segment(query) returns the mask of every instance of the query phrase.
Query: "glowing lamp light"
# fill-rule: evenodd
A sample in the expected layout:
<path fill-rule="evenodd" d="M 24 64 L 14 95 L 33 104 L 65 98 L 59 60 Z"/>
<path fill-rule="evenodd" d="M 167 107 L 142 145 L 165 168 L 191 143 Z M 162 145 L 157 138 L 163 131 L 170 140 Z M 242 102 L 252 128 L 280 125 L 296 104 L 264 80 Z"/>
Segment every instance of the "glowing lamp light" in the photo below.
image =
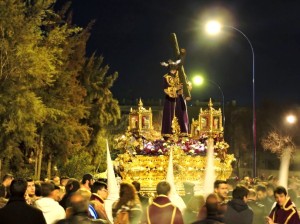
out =
<path fill-rule="evenodd" d="M 208 34 L 214 35 L 219 33 L 221 29 L 221 24 L 219 22 L 215 21 L 211 21 L 207 23 L 206 26 L 206 30 Z"/>
<path fill-rule="evenodd" d="M 286 121 L 290 124 L 294 124 L 296 121 L 296 117 L 293 115 L 289 115 L 286 117 Z"/>
<path fill-rule="evenodd" d="M 194 78 L 193 76 L 193 83 L 196 85 L 202 85 L 204 81 L 203 77 L 199 76 L 195 76 Z"/>

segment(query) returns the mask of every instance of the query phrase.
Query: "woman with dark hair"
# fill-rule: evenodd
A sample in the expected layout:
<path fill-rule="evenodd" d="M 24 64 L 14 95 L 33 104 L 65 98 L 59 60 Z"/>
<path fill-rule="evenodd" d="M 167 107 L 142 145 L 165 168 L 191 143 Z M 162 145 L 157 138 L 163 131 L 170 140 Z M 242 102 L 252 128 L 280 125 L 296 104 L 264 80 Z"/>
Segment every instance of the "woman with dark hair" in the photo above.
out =
<path fill-rule="evenodd" d="M 138 197 L 136 193 L 135 187 L 132 184 L 128 183 L 121 183 L 120 186 L 120 197 L 118 201 L 113 204 L 112 209 L 113 218 L 116 219 L 119 213 L 125 212 L 128 213 L 130 224 L 136 224 L 140 222 L 142 214 L 142 209 L 141 204 Z"/>
<path fill-rule="evenodd" d="M 73 193 L 75 193 L 80 187 L 80 182 L 74 178 L 70 178 L 67 183 L 65 187 L 66 193 L 63 197 L 61 201 L 58 203 L 66 210 L 67 206 L 68 208 L 70 204 L 69 200 Z"/>

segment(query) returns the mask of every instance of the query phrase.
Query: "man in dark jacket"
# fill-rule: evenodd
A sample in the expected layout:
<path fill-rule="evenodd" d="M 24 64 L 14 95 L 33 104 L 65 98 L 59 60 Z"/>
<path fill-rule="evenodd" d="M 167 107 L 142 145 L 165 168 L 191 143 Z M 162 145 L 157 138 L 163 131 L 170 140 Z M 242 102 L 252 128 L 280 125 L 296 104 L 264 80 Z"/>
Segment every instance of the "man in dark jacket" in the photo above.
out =
<path fill-rule="evenodd" d="M 252 224 L 253 220 L 253 213 L 252 209 L 248 207 L 247 202 L 247 198 L 249 191 L 246 187 L 242 186 L 238 186 L 233 190 L 232 195 L 233 199 L 227 203 L 227 209 L 225 213 L 224 218 L 225 223 L 232 224 Z"/>
<path fill-rule="evenodd" d="M 27 189 L 27 181 L 22 178 L 18 178 L 13 180 L 10 186 L 10 190 L 11 196 L 8 202 L 0 211 L 0 222 L 10 224 L 47 224 L 44 217 L 42 211 L 27 204 L 25 200 L 25 193 Z"/>

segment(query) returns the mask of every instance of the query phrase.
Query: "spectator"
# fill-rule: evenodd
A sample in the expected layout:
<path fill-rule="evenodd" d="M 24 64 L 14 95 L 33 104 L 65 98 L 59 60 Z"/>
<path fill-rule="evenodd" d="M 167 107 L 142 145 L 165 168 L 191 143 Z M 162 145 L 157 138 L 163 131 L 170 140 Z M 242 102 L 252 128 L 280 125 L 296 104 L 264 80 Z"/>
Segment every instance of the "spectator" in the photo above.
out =
<path fill-rule="evenodd" d="M 28 178 L 27 181 L 27 187 L 26 194 L 25 199 L 26 197 L 26 201 L 29 205 L 33 205 L 36 200 L 40 198 L 37 196 L 36 195 L 36 189 L 34 180 L 32 178 Z"/>
<path fill-rule="evenodd" d="M 230 178 L 226 180 L 228 188 L 228 192 L 227 197 L 228 199 L 232 199 L 232 191 L 236 188 L 237 184 L 237 182 L 236 178 Z"/>
<path fill-rule="evenodd" d="M 5 188 L 0 188 L 0 208 L 4 207 L 6 204 L 8 200 L 8 199 L 5 198 L 6 194 Z"/>
<path fill-rule="evenodd" d="M 222 224 L 223 222 L 222 223 L 223 218 L 218 214 L 218 205 L 219 207 L 218 197 L 215 195 L 217 194 L 209 194 L 206 200 L 205 206 L 207 210 L 207 217 L 203 220 L 194 222 L 193 224 Z"/>
<path fill-rule="evenodd" d="M 197 220 L 198 213 L 201 208 L 205 205 L 205 201 L 203 196 L 201 195 L 194 195 L 189 201 L 186 206 L 186 208 L 184 211 L 183 215 L 184 223 L 191 223 Z"/>
<path fill-rule="evenodd" d="M 89 174 L 84 174 L 81 181 L 81 188 L 87 189 L 87 190 L 91 191 L 91 188 L 94 182 L 94 180 L 93 175 Z"/>
<path fill-rule="evenodd" d="M 1 223 L 10 224 L 46 224 L 46 222 L 42 212 L 38 209 L 34 207 L 27 204 L 25 200 L 25 193 L 27 189 L 27 181 L 22 178 L 15 178 L 11 183 L 10 190 L 11 196 L 8 202 L 0 211 L 0 219 Z"/>
<path fill-rule="evenodd" d="M 190 182 L 185 182 L 183 183 L 184 187 L 185 194 L 186 195 L 182 196 L 182 198 L 186 205 L 187 205 L 189 201 L 194 195 L 194 190 L 195 184 Z"/>
<path fill-rule="evenodd" d="M 136 190 L 136 192 L 141 203 L 143 210 L 143 212 L 145 212 L 147 207 L 148 207 L 149 203 L 149 198 L 145 196 L 144 196 L 140 193 L 140 189 L 141 187 L 139 182 L 137 181 L 133 181 L 132 183 L 134 186 Z"/>
<path fill-rule="evenodd" d="M 73 193 L 70 198 L 70 208 L 72 212 L 71 211 L 70 216 L 65 219 L 59 221 L 55 224 L 93 224 L 91 223 L 97 224 L 108 223 L 104 220 L 99 220 L 101 219 L 94 220 L 96 219 L 90 219 L 88 216 L 88 203 L 80 193 L 76 192 L 77 193 Z"/>
<path fill-rule="evenodd" d="M 149 205 L 147 212 L 147 223 L 156 224 L 168 223 L 177 224 L 184 224 L 183 219 L 181 211 L 177 207 L 173 205 L 168 197 L 170 193 L 171 187 L 169 183 L 165 181 L 162 181 L 157 184 L 156 191 L 158 196 L 154 199 L 152 204 Z"/>
<path fill-rule="evenodd" d="M 47 184 L 46 182 L 41 184 L 41 188 L 42 198 L 39 199 L 35 201 L 35 207 L 39 208 L 42 211 L 47 223 L 48 224 L 52 224 L 59 220 L 64 219 L 66 215 L 65 216 L 65 212 L 64 208 L 56 201 L 59 199 L 59 190 L 60 188 L 52 183 L 48 182 Z"/>
<path fill-rule="evenodd" d="M 52 178 L 52 182 L 57 186 L 61 185 L 60 184 L 60 177 L 59 176 L 55 176 Z"/>
<path fill-rule="evenodd" d="M 68 208 L 70 204 L 69 205 L 69 200 L 72 194 L 77 191 L 80 187 L 80 182 L 77 180 L 73 178 L 70 178 L 67 183 L 65 189 L 66 189 L 66 193 L 63 197 L 61 201 L 58 203 L 66 210 L 67 206 Z"/>
<path fill-rule="evenodd" d="M 281 186 L 278 186 L 274 191 L 274 195 L 276 203 L 276 204 L 267 218 L 267 223 L 270 224 L 278 223 L 291 224 L 299 224 L 300 222 L 299 216 L 295 207 L 293 203 L 289 197 L 287 197 L 287 192 L 285 188 Z"/>
<path fill-rule="evenodd" d="M 94 219 L 98 219 L 98 215 L 95 209 L 90 202 L 90 200 L 92 193 L 88 190 L 84 188 L 80 188 L 77 192 L 77 193 L 81 194 L 84 199 L 84 200 L 88 202 L 88 215 L 89 217 Z"/>
<path fill-rule="evenodd" d="M 274 203 L 274 200 L 269 198 L 267 194 L 267 188 L 263 185 L 257 185 L 255 189 L 257 194 L 257 201 L 265 206 L 265 209 L 268 214 L 270 212 L 272 207 Z"/>
<path fill-rule="evenodd" d="M 3 179 L 2 183 L 0 187 L 0 191 L 4 192 L 1 194 L 4 194 L 4 198 L 8 199 L 10 196 L 10 190 L 9 192 L 10 185 L 13 179 L 13 175 L 11 174 L 5 174 L 3 178 Z"/>
<path fill-rule="evenodd" d="M 109 219 L 105 210 L 104 201 L 105 200 L 107 199 L 108 195 L 108 193 L 107 184 L 103 182 L 97 181 L 93 184 L 91 191 L 92 191 L 91 201 L 90 201 L 97 213 L 99 218 L 102 219 L 109 221 Z"/>
<path fill-rule="evenodd" d="M 66 188 L 64 187 L 66 186 L 68 181 L 70 178 L 67 176 L 62 176 L 60 179 L 60 187 Z"/>
<path fill-rule="evenodd" d="M 228 191 L 228 186 L 226 181 L 222 180 L 216 180 L 214 183 L 214 192 L 216 195 L 218 199 L 219 204 L 218 205 L 218 215 L 219 213 L 220 217 L 224 217 L 223 216 L 226 210 L 227 204 L 226 206 L 227 201 Z M 206 208 L 204 205 L 200 210 L 198 214 L 198 220 L 202 220 L 206 219 L 207 213 Z"/>
<path fill-rule="evenodd" d="M 123 211 L 127 211 L 129 214 L 129 219 L 131 224 L 136 224 L 140 222 L 142 214 L 142 210 L 140 202 L 135 189 L 133 185 L 129 183 L 121 183 L 120 186 L 120 197 L 118 201 L 113 204 L 112 209 L 113 218 L 116 218 L 118 213 Z"/>
<path fill-rule="evenodd" d="M 253 220 L 253 213 L 252 209 L 248 207 L 247 202 L 247 198 L 249 191 L 246 187 L 242 186 L 238 186 L 233 190 L 232 197 L 233 199 L 227 203 L 227 209 L 224 215 L 224 222 L 230 224 L 252 224 Z"/>
<path fill-rule="evenodd" d="M 247 203 L 249 207 L 253 210 L 253 224 L 265 224 L 265 218 L 268 213 L 266 211 L 265 206 L 257 201 L 256 193 L 254 189 L 249 189 L 248 198 Z"/>

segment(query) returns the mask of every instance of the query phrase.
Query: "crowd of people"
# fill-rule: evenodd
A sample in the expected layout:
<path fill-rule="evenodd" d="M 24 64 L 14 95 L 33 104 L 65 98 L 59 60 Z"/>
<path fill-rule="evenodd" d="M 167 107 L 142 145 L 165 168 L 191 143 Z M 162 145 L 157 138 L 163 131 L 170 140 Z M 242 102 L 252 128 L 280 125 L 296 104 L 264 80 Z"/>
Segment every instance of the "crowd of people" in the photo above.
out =
<path fill-rule="evenodd" d="M 175 224 L 225 224 L 300 224 L 298 209 L 300 204 L 299 195 L 299 179 L 291 178 L 287 188 L 277 185 L 276 179 L 271 177 L 265 181 L 256 181 L 246 177 L 241 180 L 233 179 L 214 181 L 214 192 L 205 196 L 195 192 L 195 184 L 190 182 L 183 183 L 185 193 L 181 197 L 186 205 L 184 211 L 180 208 L 170 199 L 171 185 L 166 181 L 162 181 L 157 184 L 155 197 L 148 197 L 140 192 L 141 186 L 139 182 L 135 181 L 131 183 L 120 182 L 119 199 L 115 201 L 109 211 L 105 204 L 109 194 L 108 186 L 105 180 L 95 180 L 92 174 L 84 174 L 80 181 L 74 178 L 54 176 L 52 180 L 36 181 L 32 179 L 16 178 L 10 174 L 5 174 L 0 189 L 0 223 L 7 224 L 21 223 L 26 224 L 77 224 L 96 223 L 141 224 L 145 223 L 158 224 L 170 223 Z M 108 215 L 112 213 L 112 219 Z"/>

